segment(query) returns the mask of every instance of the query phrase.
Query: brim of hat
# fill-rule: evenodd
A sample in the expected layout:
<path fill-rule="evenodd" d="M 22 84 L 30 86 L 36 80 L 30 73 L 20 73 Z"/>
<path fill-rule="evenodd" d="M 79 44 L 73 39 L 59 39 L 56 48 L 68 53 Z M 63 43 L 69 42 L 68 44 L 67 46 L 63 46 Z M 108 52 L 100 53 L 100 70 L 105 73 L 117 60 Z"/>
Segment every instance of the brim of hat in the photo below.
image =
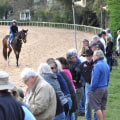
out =
<path fill-rule="evenodd" d="M 8 84 L 4 85 L 0 85 L 0 90 L 5 90 L 10 89 L 10 90 L 14 88 L 15 87 L 15 83 L 14 82 L 10 82 L 9 80 Z"/>

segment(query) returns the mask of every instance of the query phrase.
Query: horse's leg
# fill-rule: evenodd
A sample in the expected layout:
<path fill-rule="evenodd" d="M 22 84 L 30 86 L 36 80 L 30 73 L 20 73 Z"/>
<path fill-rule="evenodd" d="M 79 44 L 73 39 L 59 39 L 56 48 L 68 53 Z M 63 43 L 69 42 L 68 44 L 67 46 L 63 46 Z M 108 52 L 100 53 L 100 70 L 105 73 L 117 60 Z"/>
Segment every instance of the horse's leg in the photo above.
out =
<path fill-rule="evenodd" d="M 19 52 L 14 53 L 16 54 L 16 64 L 18 68 L 18 64 L 19 56 Z"/>

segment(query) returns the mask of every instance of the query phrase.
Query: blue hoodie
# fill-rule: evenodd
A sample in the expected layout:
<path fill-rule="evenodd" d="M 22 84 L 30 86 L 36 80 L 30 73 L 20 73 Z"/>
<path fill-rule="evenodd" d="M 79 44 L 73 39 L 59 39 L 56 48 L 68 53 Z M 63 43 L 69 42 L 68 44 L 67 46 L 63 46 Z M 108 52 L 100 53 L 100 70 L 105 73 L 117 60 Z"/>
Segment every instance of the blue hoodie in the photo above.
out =
<path fill-rule="evenodd" d="M 92 75 L 91 86 L 91 91 L 95 91 L 98 87 L 99 88 L 107 87 L 110 79 L 110 69 L 107 63 L 102 60 L 104 59 L 99 59 L 95 61 L 95 65 L 92 71 Z"/>

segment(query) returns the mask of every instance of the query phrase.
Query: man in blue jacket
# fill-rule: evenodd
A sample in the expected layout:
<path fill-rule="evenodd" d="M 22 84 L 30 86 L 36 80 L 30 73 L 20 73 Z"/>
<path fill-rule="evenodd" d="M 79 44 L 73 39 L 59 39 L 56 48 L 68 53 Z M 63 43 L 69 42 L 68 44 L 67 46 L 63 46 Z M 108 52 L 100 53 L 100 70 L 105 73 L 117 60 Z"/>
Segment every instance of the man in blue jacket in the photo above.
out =
<path fill-rule="evenodd" d="M 18 28 L 16 24 L 16 20 L 14 20 L 13 19 L 12 24 L 10 27 L 10 36 L 8 40 L 8 46 L 9 44 L 12 49 L 11 43 L 15 36 L 18 32 Z"/>
<path fill-rule="evenodd" d="M 95 64 L 93 69 L 92 72 L 91 88 L 90 101 L 91 108 L 95 110 L 98 118 L 100 120 L 105 120 L 106 112 L 106 108 L 107 98 L 108 92 L 107 88 L 109 83 L 110 75 L 110 69 L 108 65 L 108 64 L 103 61 L 104 55 L 102 51 L 101 50 L 97 50 L 94 52 L 93 59 L 93 60 Z"/>

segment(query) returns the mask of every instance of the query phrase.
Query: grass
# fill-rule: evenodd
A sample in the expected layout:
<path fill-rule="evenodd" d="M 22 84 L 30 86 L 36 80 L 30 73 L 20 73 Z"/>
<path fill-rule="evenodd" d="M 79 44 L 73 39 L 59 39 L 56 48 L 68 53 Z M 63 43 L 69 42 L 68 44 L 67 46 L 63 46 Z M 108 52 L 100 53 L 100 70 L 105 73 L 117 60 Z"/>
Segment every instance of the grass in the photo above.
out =
<path fill-rule="evenodd" d="M 107 101 L 106 120 L 120 120 L 120 66 L 119 67 L 118 65 L 117 69 L 114 69 L 114 67 L 111 73 L 110 80 L 108 88 L 108 99 Z M 85 118 L 83 117 L 78 117 L 78 120 L 85 120 Z M 120 60 L 118 60 L 118 62 L 119 64 L 120 65 Z"/>

